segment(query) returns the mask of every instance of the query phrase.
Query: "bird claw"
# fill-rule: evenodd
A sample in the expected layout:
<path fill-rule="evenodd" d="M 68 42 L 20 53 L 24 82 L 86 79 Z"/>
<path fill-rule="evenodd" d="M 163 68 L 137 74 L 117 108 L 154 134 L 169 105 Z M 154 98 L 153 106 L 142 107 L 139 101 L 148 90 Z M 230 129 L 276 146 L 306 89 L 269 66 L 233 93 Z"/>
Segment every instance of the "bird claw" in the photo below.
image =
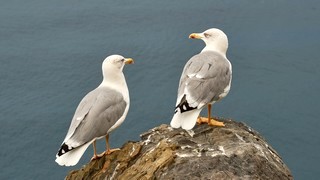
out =
<path fill-rule="evenodd" d="M 121 149 L 117 148 L 115 149 L 110 149 L 101 153 L 102 154 L 94 155 L 91 159 L 91 161 L 99 159 L 105 155 L 109 155 L 114 152 L 119 150 Z"/>
<path fill-rule="evenodd" d="M 197 122 L 199 125 L 203 123 L 207 123 L 208 125 L 213 126 L 224 127 L 225 125 L 224 123 L 211 118 L 209 122 L 208 118 L 204 117 L 198 117 Z"/>
<path fill-rule="evenodd" d="M 102 154 L 94 155 L 91 159 L 91 161 L 94 160 L 98 159 L 104 156 L 105 155 L 109 155 L 114 152 L 120 150 L 119 148 L 114 148 L 116 149 L 110 149 L 101 153 Z"/>
<path fill-rule="evenodd" d="M 117 151 L 121 150 L 118 148 L 114 148 L 116 149 L 110 149 L 104 152 L 107 156 L 108 155 L 116 151 Z"/>
<path fill-rule="evenodd" d="M 105 152 L 102 153 L 97 155 L 94 155 L 91 159 L 91 161 L 99 159 L 104 156 Z"/>

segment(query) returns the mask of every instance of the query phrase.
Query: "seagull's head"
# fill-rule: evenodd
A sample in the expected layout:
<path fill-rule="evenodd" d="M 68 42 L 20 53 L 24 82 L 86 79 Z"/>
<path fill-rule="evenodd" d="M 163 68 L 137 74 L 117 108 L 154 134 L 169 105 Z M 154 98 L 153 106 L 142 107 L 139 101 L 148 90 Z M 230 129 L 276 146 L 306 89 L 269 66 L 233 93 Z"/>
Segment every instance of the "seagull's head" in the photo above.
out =
<path fill-rule="evenodd" d="M 218 51 L 224 54 L 225 55 L 228 48 L 228 39 L 226 35 L 222 30 L 216 28 L 212 28 L 200 33 L 193 33 L 189 35 L 189 38 L 194 39 L 200 39 L 204 41 L 206 45 L 206 46 L 202 51 L 208 50 L 217 51 Z"/>
<path fill-rule="evenodd" d="M 122 71 L 123 68 L 125 64 L 133 64 L 134 62 L 135 61 L 131 58 L 124 58 L 123 56 L 119 55 L 109 55 L 103 62 L 103 63 L 102 67 L 103 71 L 110 71 L 111 69 L 114 70 L 118 70 Z"/>

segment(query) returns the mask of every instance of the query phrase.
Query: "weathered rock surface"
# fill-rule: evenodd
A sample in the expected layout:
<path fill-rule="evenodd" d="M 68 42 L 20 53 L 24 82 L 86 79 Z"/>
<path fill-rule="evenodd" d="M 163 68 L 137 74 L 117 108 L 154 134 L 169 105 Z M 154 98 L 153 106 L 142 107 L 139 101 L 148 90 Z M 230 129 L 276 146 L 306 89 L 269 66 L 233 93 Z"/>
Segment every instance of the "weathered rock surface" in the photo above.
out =
<path fill-rule="evenodd" d="M 256 131 L 242 123 L 240 123 L 230 120 L 225 120 L 219 119 L 225 122 L 226 127 L 211 127 L 205 124 L 196 126 L 192 131 L 187 131 L 180 129 L 173 129 L 167 125 L 163 125 L 156 127 L 141 135 L 141 141 L 137 142 L 128 142 L 124 144 L 121 150 L 105 156 L 100 159 L 92 161 L 79 170 L 71 171 L 65 179 L 114 179 L 133 180 L 137 179 L 141 180 L 154 179 L 179 179 L 183 180 L 190 179 L 270 179 L 274 180 L 279 179 L 293 179 L 290 171 L 276 152 Z"/>

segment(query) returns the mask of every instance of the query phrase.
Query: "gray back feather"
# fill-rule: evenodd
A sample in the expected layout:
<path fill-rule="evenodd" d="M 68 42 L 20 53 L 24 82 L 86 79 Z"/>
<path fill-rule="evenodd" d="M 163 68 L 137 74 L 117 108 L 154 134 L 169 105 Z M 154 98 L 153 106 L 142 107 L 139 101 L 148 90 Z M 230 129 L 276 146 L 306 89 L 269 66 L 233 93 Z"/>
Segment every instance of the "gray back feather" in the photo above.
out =
<path fill-rule="evenodd" d="M 77 145 L 81 145 L 92 140 L 92 139 L 106 135 L 108 131 L 120 118 L 123 114 L 126 108 L 127 104 L 124 100 L 122 94 L 112 89 L 104 87 L 99 87 L 87 94 L 80 103 L 76 111 L 70 126 L 67 136 L 71 136 L 66 141 L 70 140 L 79 144 Z M 76 119 L 80 117 L 80 120 Z"/>
<path fill-rule="evenodd" d="M 182 97 L 186 89 L 188 90 L 189 94 L 194 101 L 195 102 L 187 102 L 190 104 L 195 103 L 198 105 L 201 103 L 207 104 L 208 103 L 219 100 L 219 95 L 223 93 L 224 89 L 228 86 L 231 78 L 231 72 L 229 68 L 229 64 L 227 59 L 218 53 L 211 51 L 206 51 L 192 57 L 187 63 L 184 68 L 183 72 L 181 76 L 180 81 L 178 92 L 178 97 Z"/>

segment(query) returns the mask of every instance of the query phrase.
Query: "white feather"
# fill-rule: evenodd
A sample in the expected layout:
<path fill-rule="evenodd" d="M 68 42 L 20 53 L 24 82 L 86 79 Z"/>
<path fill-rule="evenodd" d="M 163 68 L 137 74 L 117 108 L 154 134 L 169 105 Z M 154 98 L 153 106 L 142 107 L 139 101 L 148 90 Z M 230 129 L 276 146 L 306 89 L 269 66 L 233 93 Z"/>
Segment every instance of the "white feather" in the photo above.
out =
<path fill-rule="evenodd" d="M 198 102 L 192 97 L 190 91 L 189 93 L 188 87 L 185 87 L 183 95 L 184 93 L 186 95 L 186 99 L 188 103 L 189 106 L 192 107 L 197 107 L 199 104 L 199 102 Z M 181 100 L 180 98 L 180 100 L 179 103 Z"/>
<path fill-rule="evenodd" d="M 77 164 L 84 153 L 85 151 L 88 147 L 93 141 L 91 141 L 81 146 L 66 153 L 61 156 L 56 155 L 56 159 L 55 161 L 61 166 L 73 166 Z"/>
<path fill-rule="evenodd" d="M 186 112 L 180 113 L 180 111 L 176 112 L 173 117 L 170 124 L 173 128 L 178 128 L 182 127 L 183 129 L 188 130 L 192 129 L 195 125 L 198 117 L 202 109 L 196 109 Z"/>
<path fill-rule="evenodd" d="M 219 98 L 223 98 L 229 93 L 231 86 L 232 77 L 231 75 L 230 80 L 228 86 L 225 88 L 223 93 L 219 95 Z M 229 60 L 227 60 L 227 61 L 229 65 L 230 72 L 232 75 L 232 66 Z"/>

